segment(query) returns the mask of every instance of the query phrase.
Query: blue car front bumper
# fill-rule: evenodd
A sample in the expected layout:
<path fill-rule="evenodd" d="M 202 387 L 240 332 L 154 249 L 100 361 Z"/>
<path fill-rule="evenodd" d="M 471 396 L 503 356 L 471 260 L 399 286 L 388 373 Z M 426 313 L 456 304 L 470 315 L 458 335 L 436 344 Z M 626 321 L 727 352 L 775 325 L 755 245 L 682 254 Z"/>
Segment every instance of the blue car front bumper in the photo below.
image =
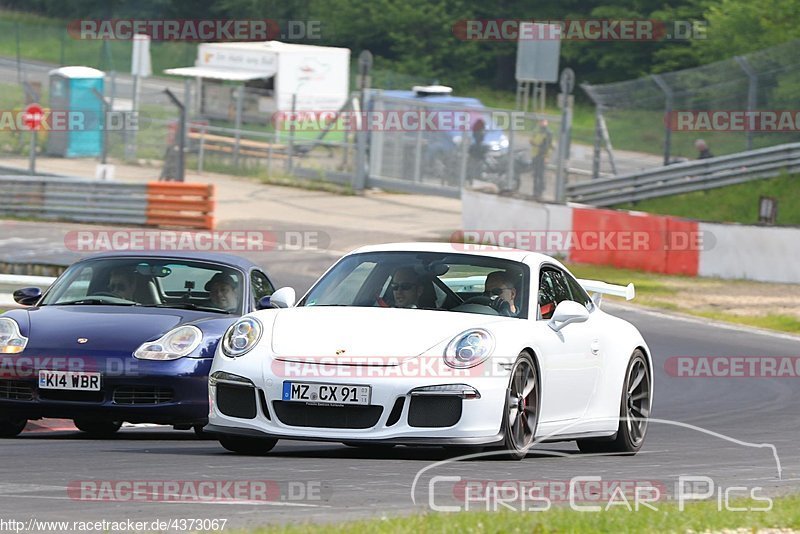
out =
<path fill-rule="evenodd" d="M 208 416 L 208 376 L 212 359 L 184 358 L 172 361 L 154 361 L 136 360 L 128 353 L 72 357 L 50 355 L 34 356 L 21 355 L 15 356 L 4 355 L 0 360 L 0 416 L 31 419 L 48 418 L 115 420 L 133 423 L 148 423 L 178 425 L 206 424 Z M 100 391 L 77 391 L 39 387 L 39 370 L 58 371 L 75 371 L 100 373 Z"/>

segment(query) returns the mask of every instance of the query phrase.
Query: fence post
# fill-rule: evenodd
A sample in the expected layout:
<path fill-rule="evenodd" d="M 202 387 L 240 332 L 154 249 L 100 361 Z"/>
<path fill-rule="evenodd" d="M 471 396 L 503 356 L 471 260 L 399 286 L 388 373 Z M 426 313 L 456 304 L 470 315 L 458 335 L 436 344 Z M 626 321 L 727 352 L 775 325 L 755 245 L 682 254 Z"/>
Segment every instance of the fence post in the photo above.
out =
<path fill-rule="evenodd" d="M 294 144 L 296 117 L 296 104 L 297 94 L 294 92 L 292 96 L 291 113 L 292 120 L 290 121 L 287 164 L 287 174 L 291 175 L 293 172 Z"/>
<path fill-rule="evenodd" d="M 244 89 L 244 82 L 238 87 L 237 95 L 235 125 L 235 141 L 233 158 L 234 156 L 234 166 L 238 171 L 239 161 L 239 152 L 241 135 L 242 115 L 243 111 Z"/>
<path fill-rule="evenodd" d="M 757 73 L 743 56 L 735 56 L 734 58 L 748 77 L 748 99 L 747 108 L 748 114 L 751 114 L 757 106 L 758 78 Z M 753 130 L 750 128 L 746 128 L 746 150 L 753 150 Z"/>
<path fill-rule="evenodd" d="M 665 95 L 665 130 L 664 153 L 664 165 L 668 165 L 670 161 L 671 147 L 671 124 L 670 117 L 673 107 L 673 93 L 671 89 L 660 75 L 651 75 L 653 80 L 664 93 Z"/>
<path fill-rule="evenodd" d="M 179 109 L 178 138 L 178 158 L 177 181 L 183 182 L 185 179 L 185 155 L 186 133 L 186 109 L 183 103 L 176 97 L 172 91 L 168 89 L 164 89 L 164 90 L 168 97 Z"/>
<path fill-rule="evenodd" d="M 109 118 L 108 108 L 108 104 L 103 94 L 102 94 L 94 87 L 92 91 L 97 99 L 98 98 L 102 107 L 103 118 L 102 123 L 103 128 L 102 137 L 102 145 L 101 162 L 104 166 L 107 162 L 108 144 L 108 124 L 107 122 Z"/>
<path fill-rule="evenodd" d="M 570 126 L 571 116 L 569 102 L 569 97 L 574 88 L 575 78 L 574 71 L 569 68 L 565 68 L 561 73 L 559 82 L 563 98 L 562 115 L 561 119 L 556 176 L 556 201 L 560 203 L 566 202 L 566 163 L 569 156 L 570 134 Z"/>

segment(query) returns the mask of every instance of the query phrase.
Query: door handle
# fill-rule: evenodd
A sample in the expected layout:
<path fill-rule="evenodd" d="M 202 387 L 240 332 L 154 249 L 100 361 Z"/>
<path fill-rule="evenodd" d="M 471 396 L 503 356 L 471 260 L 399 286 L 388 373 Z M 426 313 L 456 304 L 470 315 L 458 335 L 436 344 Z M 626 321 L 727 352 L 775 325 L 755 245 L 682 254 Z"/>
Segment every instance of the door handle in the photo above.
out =
<path fill-rule="evenodd" d="M 600 344 L 599 340 L 596 339 L 592 341 L 591 346 L 591 351 L 593 355 L 597 355 L 599 353 L 600 349 Z"/>

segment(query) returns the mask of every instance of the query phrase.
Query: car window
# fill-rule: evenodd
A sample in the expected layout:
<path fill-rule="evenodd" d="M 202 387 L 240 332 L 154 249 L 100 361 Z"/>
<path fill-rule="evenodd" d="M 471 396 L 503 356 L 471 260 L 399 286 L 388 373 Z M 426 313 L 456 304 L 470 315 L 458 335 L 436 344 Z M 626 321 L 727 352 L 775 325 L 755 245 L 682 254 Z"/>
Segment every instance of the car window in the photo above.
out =
<path fill-rule="evenodd" d="M 301 302 L 299 306 L 347 306 L 422 309 L 527 318 L 528 267 L 518 262 L 479 255 L 421 252 L 373 252 L 348 256 L 335 265 L 317 284 Z M 492 292 L 487 292 L 487 282 L 491 275 Z"/>
<path fill-rule="evenodd" d="M 539 296 L 539 303 L 541 319 L 550 319 L 557 305 L 564 300 L 571 300 L 579 303 L 584 306 L 591 306 L 591 299 L 586 292 L 573 277 L 559 269 L 549 268 L 545 268 L 541 270 Z"/>
<path fill-rule="evenodd" d="M 261 272 L 254 269 L 251 273 L 251 294 L 254 302 L 256 303 L 263 297 L 272 295 L 274 291 L 274 287 L 266 276 Z"/>
<path fill-rule="evenodd" d="M 592 299 L 574 277 L 567 273 L 563 273 L 569 287 L 571 294 L 571 299 L 591 309 L 593 305 Z"/>

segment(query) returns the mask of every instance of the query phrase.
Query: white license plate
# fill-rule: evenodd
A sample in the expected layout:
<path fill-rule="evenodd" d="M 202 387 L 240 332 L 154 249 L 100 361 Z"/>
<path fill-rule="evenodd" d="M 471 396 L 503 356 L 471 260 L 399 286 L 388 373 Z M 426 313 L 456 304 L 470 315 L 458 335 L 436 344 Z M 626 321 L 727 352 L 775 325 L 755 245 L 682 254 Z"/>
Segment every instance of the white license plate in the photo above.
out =
<path fill-rule="evenodd" d="M 86 391 L 100 391 L 101 387 L 101 373 L 61 371 L 39 370 L 39 389 L 46 389 L 69 390 Z"/>
<path fill-rule="evenodd" d="M 282 400 L 322 404 L 357 405 L 369 405 L 371 398 L 371 386 L 291 382 L 287 381 L 283 383 Z"/>

